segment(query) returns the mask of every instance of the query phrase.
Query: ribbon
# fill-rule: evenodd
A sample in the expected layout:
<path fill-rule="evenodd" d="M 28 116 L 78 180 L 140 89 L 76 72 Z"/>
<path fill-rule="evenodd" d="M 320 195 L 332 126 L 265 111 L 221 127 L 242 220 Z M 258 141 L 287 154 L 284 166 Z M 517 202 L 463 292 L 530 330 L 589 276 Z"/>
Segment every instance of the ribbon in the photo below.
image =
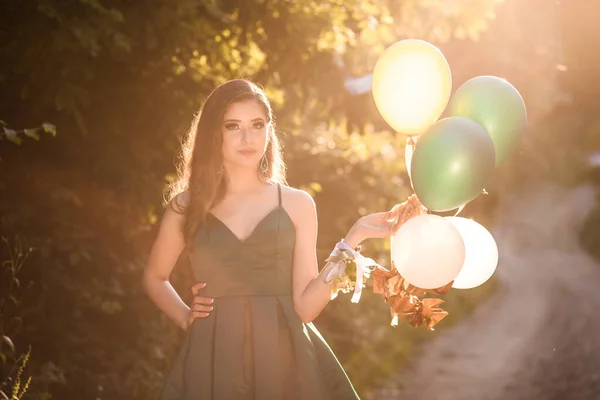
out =
<path fill-rule="evenodd" d="M 405 151 L 405 164 L 407 173 L 412 187 L 412 177 L 411 170 L 412 158 L 418 138 L 415 136 L 410 136 L 406 138 Z"/>
<path fill-rule="evenodd" d="M 325 268 L 325 280 L 326 284 L 333 283 L 331 297 L 332 300 L 336 298 L 339 292 L 347 293 L 353 291 L 351 302 L 358 303 L 366 280 L 368 280 L 372 271 L 377 267 L 380 267 L 374 260 L 363 256 L 349 246 L 343 240 L 337 243 L 329 257 L 326 260 L 327 264 Z"/>

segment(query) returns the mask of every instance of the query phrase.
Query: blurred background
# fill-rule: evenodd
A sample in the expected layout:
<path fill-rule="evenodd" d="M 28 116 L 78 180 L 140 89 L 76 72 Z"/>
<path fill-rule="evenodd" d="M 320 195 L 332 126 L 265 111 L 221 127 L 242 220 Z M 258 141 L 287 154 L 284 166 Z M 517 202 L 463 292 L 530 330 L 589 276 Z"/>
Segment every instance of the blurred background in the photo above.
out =
<path fill-rule="evenodd" d="M 522 197 L 519 193 L 540 184 L 553 187 L 554 194 L 600 183 L 594 156 L 600 149 L 600 72 L 597 45 L 600 41 L 600 2 L 596 0 L 198 0 L 154 0 L 139 2 L 120 0 L 3 0 L 0 6 L 0 244 L 0 390 L 13 399 L 155 399 L 183 334 L 157 310 L 141 289 L 141 273 L 163 212 L 163 189 L 174 178 L 176 157 L 181 137 L 212 88 L 231 78 L 246 77 L 262 85 L 273 103 L 288 169 L 289 184 L 313 193 L 318 207 L 320 226 L 318 250 L 321 261 L 360 214 L 388 209 L 411 194 L 404 162 L 404 138 L 394 133 L 379 116 L 366 81 L 383 49 L 402 38 L 422 38 L 440 47 L 451 65 L 455 88 L 476 75 L 494 75 L 507 79 L 520 91 L 528 107 L 529 126 L 515 152 L 496 172 L 488 189 L 461 213 L 491 228 L 504 224 L 502 209 L 525 204 L 536 209 L 537 196 Z M 445 307 L 451 314 L 432 333 L 403 324 L 392 329 L 388 306 L 368 289 L 357 306 L 344 295 L 330 304 L 316 322 L 363 397 L 384 398 L 380 387 L 408 385 L 397 372 L 414 364 L 420 348 L 472 316 L 486 300 L 502 290 L 502 280 L 493 279 L 475 290 L 450 292 Z M 600 258 L 600 213 L 593 199 L 573 233 L 588 253 Z M 588 390 L 578 398 L 567 384 L 564 399 L 600 399 L 600 376 L 578 383 Z M 177 267 L 172 282 L 187 301 L 192 282 L 186 264 Z M 389 266 L 388 243 L 366 243 L 365 252 Z M 464 398 L 457 393 L 420 398 Z M 554 218 L 551 211 L 538 218 Z"/>

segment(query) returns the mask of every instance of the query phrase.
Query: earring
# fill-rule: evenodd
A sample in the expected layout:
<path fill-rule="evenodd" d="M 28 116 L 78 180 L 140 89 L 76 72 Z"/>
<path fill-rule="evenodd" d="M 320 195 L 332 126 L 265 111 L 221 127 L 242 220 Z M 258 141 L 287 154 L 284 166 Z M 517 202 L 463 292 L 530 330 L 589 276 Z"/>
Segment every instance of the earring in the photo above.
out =
<path fill-rule="evenodd" d="M 268 170 L 268 161 L 264 154 L 263 157 L 261 159 L 259 167 L 260 167 L 261 172 L 266 173 Z"/>
<path fill-rule="evenodd" d="M 218 175 L 222 175 L 224 171 L 224 167 L 225 166 L 221 165 L 219 170 L 217 172 Z"/>

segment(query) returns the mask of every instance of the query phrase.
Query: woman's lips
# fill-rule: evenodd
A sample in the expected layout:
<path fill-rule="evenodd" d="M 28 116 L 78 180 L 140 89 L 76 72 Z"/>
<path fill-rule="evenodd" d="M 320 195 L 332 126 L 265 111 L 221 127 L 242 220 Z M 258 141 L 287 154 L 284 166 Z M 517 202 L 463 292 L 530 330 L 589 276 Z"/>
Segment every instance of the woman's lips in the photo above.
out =
<path fill-rule="evenodd" d="M 256 154 L 256 150 L 252 149 L 247 149 L 243 150 L 240 150 L 239 152 L 244 155 L 248 156 Z"/>

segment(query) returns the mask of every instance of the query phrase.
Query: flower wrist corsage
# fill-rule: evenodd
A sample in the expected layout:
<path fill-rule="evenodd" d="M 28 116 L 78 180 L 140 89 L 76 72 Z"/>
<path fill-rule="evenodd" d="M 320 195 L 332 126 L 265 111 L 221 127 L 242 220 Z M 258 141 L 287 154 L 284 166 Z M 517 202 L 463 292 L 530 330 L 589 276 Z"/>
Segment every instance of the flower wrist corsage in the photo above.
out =
<path fill-rule="evenodd" d="M 353 249 L 342 240 L 337 243 L 329 257 L 326 260 L 327 264 L 324 269 L 325 283 L 332 284 L 331 295 L 331 299 L 336 298 L 339 292 L 347 293 L 354 291 L 351 301 L 355 304 L 359 302 L 362 290 L 371 273 L 378 265 L 374 260 L 362 256 L 357 250 Z"/>

